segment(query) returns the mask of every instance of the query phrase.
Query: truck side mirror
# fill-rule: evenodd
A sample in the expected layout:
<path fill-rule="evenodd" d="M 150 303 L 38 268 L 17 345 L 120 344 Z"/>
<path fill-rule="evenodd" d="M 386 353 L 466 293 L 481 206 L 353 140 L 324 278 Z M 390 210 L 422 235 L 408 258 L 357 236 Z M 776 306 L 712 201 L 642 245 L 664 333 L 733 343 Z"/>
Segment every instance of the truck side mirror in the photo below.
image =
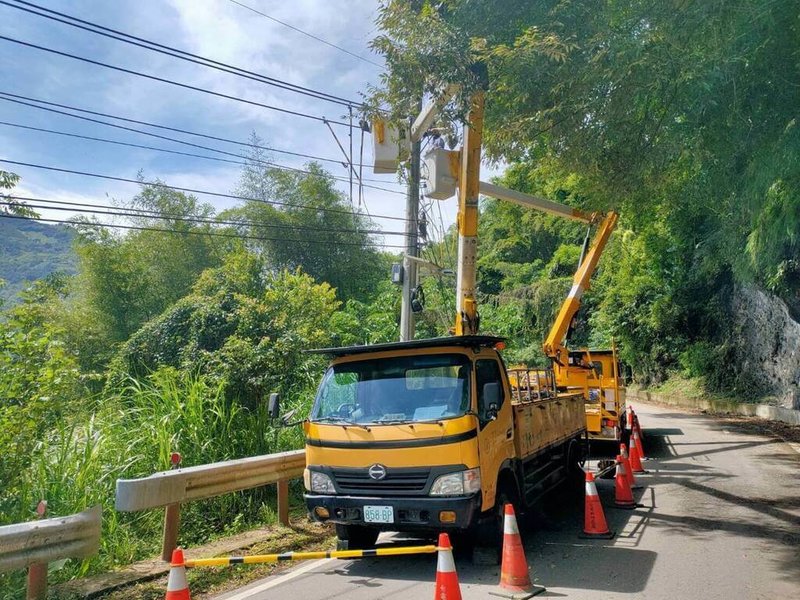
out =
<path fill-rule="evenodd" d="M 268 414 L 271 419 L 277 419 L 280 414 L 280 398 L 278 393 L 271 393 L 269 397 L 268 410 Z"/>
<path fill-rule="evenodd" d="M 496 382 L 485 383 L 483 389 L 483 403 L 486 408 L 484 418 L 487 420 L 492 420 L 496 419 L 500 401 L 500 384 Z"/>

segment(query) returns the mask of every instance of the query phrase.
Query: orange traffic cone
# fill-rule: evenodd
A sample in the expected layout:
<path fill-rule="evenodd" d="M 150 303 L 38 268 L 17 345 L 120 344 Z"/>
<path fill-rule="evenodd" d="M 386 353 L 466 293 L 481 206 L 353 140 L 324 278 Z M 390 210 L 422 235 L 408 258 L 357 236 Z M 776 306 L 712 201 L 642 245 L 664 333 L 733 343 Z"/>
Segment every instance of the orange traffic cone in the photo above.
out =
<path fill-rule="evenodd" d="M 639 452 L 639 440 L 635 430 L 634 429 L 630 441 L 630 445 L 629 458 L 633 472 L 637 474 L 645 473 L 647 472 L 643 467 L 641 463 L 641 456 Z"/>
<path fill-rule="evenodd" d="M 522 543 L 514 510 L 513 505 L 509 503 L 504 506 L 504 528 L 501 571 L 499 591 L 490 592 L 491 595 L 520 600 L 529 598 L 546 591 L 544 587 L 533 585 L 530 577 L 524 549 Z"/>
<path fill-rule="evenodd" d="M 631 405 L 627 405 L 626 409 L 625 420 L 625 429 L 630 432 L 633 427 L 633 408 Z"/>
<path fill-rule="evenodd" d="M 177 548 L 173 550 L 168 579 L 166 596 L 164 600 L 191 600 L 187 582 L 183 552 L 181 548 Z"/>
<path fill-rule="evenodd" d="M 637 505 L 633 497 L 632 491 L 627 477 L 624 463 L 621 455 L 617 455 L 616 460 L 615 489 L 615 505 L 617 508 L 634 509 Z"/>
<path fill-rule="evenodd" d="M 604 514 L 601 502 L 597 492 L 594 475 L 587 470 L 585 482 L 585 519 L 583 533 L 578 537 L 587 538 L 596 538 L 609 539 L 613 538 L 614 533 L 609 530 Z"/>
<path fill-rule="evenodd" d="M 637 484 L 630 462 L 627 448 L 624 444 L 620 444 L 620 453 L 624 465 L 627 478 L 631 489 L 638 489 L 643 486 Z"/>
<path fill-rule="evenodd" d="M 633 431 L 637 437 L 637 448 L 638 448 L 641 460 L 647 460 L 645 453 L 643 444 L 642 439 L 642 432 L 639 421 L 638 416 L 634 415 L 634 427 Z"/>
<path fill-rule="evenodd" d="M 449 537 L 446 533 L 440 533 L 438 544 L 438 553 L 437 568 L 434 600 L 462 600 L 462 598 L 452 552 L 452 548 Z"/>

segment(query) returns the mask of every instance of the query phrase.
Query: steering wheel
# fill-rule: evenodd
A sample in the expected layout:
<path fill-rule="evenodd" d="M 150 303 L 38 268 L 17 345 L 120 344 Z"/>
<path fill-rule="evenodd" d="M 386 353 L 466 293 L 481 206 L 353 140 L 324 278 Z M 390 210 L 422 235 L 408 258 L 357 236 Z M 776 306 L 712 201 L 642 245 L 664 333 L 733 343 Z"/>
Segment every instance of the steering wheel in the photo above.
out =
<path fill-rule="evenodd" d="M 356 407 L 356 403 L 349 402 L 347 403 L 343 403 L 338 406 L 335 412 L 337 416 L 342 417 L 346 417 L 351 415 L 355 411 Z"/>

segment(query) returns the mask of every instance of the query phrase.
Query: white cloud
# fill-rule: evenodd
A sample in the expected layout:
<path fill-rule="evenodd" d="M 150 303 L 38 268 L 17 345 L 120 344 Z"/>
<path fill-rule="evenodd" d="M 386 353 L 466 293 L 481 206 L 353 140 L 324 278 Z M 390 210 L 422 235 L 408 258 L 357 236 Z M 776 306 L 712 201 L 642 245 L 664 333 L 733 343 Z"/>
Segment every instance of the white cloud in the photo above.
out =
<path fill-rule="evenodd" d="M 280 79 L 355 100 L 368 82 L 376 82 L 380 69 L 225 0 L 127 0 L 110 3 L 100 0 L 76 2 L 65 8 L 54 0 L 45 0 L 50 7 L 149 39 Z M 24 82 L 0 71 L 0 87 L 51 100 L 242 141 L 255 129 L 268 146 L 336 159 L 342 155 L 328 129 L 321 123 L 89 65 L 15 49 L 15 57 L 30 75 Z M 20 37 L 121 66 L 230 95 L 338 120 L 345 108 L 221 72 L 33 18 L 26 18 Z M 58 165 L 129 177 L 143 166 L 146 177 L 159 177 L 171 185 L 228 192 L 237 186 L 239 167 L 190 158 L 179 158 L 144 150 L 112 149 L 97 144 L 66 140 L 53 145 L 38 139 L 7 137 L 9 145 L 22 138 L 24 154 Z M 255 8 L 376 62 L 381 60 L 368 52 L 367 42 L 374 33 L 375 0 L 294 0 L 290 2 L 241 1 Z M 30 170 L 25 172 L 25 190 L 59 199 L 103 200 L 105 192 L 124 200 L 136 193 L 138 186 Z M 371 213 L 404 217 L 405 196 L 367 188 L 364 197 Z M 95 135 L 194 152 L 190 149 L 128 133 L 72 121 L 75 130 Z M 379 176 L 364 168 L 364 178 L 382 181 L 371 185 L 402 191 L 394 176 Z M 191 141 L 238 153 L 247 149 L 218 142 L 187 137 Z M 446 226 L 453 222 L 457 203 L 454 198 L 441 205 Z M 274 162 L 300 168 L 307 160 L 274 153 Z M 348 172 L 336 164 L 322 163 L 335 176 L 345 177 Z M 403 229 L 403 222 L 376 219 L 385 229 Z M 235 201 L 211 197 L 211 204 L 222 209 Z M 364 163 L 371 162 L 370 137 L 365 137 Z M 348 147 L 347 128 L 334 128 L 342 143 Z M 64 117 L 52 117 L 49 125 L 64 130 Z M 357 157 L 361 132 L 354 130 L 354 145 Z M 340 181 L 336 186 L 346 194 L 349 185 Z M 19 113 L 21 122 L 30 117 L 29 113 Z"/>

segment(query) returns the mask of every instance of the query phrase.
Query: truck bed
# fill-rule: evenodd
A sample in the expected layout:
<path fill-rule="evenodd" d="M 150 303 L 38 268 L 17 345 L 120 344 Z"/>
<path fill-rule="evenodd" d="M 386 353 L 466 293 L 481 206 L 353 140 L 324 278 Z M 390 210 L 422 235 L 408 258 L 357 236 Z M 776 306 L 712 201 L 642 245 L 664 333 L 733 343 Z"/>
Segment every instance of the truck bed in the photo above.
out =
<path fill-rule="evenodd" d="M 586 427 L 586 419 L 584 409 L 584 400 L 582 394 L 564 393 L 550 398 L 528 401 L 513 401 L 515 432 L 515 444 L 517 456 L 524 459 L 558 443 L 575 437 L 584 432 Z"/>

